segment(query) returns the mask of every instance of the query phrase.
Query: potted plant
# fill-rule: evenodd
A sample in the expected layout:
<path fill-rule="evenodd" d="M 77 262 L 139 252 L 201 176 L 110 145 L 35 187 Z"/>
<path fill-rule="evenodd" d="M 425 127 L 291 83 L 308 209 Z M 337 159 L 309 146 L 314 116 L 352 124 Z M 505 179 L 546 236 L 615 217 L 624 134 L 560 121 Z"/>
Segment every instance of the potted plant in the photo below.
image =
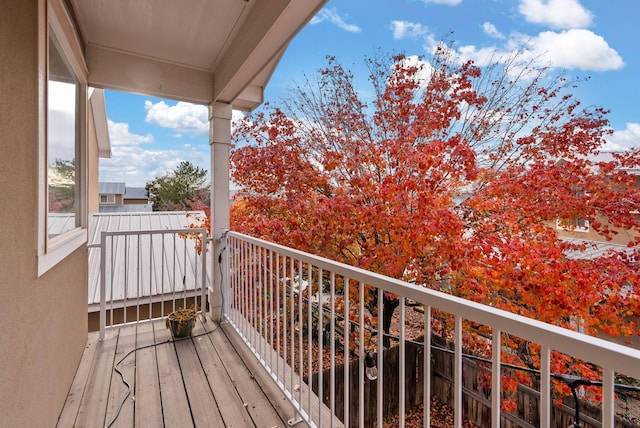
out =
<path fill-rule="evenodd" d="M 165 324 L 167 328 L 169 328 L 173 337 L 177 337 L 181 338 L 190 336 L 193 327 L 196 321 L 196 309 L 192 307 L 188 309 L 179 308 L 178 310 L 172 312 L 167 316 Z"/>

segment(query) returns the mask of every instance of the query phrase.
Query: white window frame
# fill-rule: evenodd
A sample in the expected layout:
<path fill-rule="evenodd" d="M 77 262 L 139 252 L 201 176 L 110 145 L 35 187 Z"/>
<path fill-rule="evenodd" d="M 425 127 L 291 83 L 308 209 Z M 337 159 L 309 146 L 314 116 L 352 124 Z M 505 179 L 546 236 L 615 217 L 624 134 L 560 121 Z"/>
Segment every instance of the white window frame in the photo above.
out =
<path fill-rule="evenodd" d="M 559 230 L 572 232 L 587 233 L 589 232 L 590 228 L 589 221 L 585 219 L 584 222 L 584 226 L 578 226 L 578 225 L 570 227 L 567 227 L 563 225 L 563 221 L 561 219 L 557 219 L 556 222 L 556 229 Z"/>
<path fill-rule="evenodd" d="M 88 73 L 81 48 L 63 4 L 58 0 L 49 0 L 46 5 L 46 9 L 39 19 L 39 66 L 41 71 L 38 91 L 40 100 L 39 115 L 40 121 L 38 131 L 39 148 L 38 173 L 38 218 L 37 251 L 38 276 L 41 276 L 87 242 L 87 158 L 87 78 Z M 49 239 L 47 227 L 48 215 L 47 144 L 47 128 L 48 106 L 47 98 L 48 76 L 48 49 L 50 32 L 54 33 L 62 54 L 68 62 L 78 81 L 79 91 L 78 101 L 79 151 L 76 158 L 78 178 L 76 182 L 79 188 L 77 192 L 79 205 L 78 214 L 80 218 L 79 226 L 59 236 Z"/>
<path fill-rule="evenodd" d="M 111 204 L 115 204 L 116 202 L 116 195 L 112 194 L 101 194 L 100 197 L 100 204 L 105 204 L 103 205 Z M 105 200 L 102 199 L 104 198 Z"/>

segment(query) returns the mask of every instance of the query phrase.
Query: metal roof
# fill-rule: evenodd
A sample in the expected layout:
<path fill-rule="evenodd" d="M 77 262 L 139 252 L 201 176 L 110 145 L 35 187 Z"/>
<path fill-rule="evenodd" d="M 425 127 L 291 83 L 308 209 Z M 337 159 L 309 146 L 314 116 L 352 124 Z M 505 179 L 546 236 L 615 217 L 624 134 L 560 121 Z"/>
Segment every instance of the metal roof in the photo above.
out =
<path fill-rule="evenodd" d="M 126 186 L 124 182 L 120 183 L 121 182 L 99 182 L 99 194 L 124 194 Z"/>
<path fill-rule="evenodd" d="M 124 199 L 147 199 L 148 197 L 148 191 L 143 187 L 132 187 L 126 186 L 125 188 Z"/>
<path fill-rule="evenodd" d="M 568 251 L 566 254 L 567 257 L 573 259 L 585 259 L 592 260 L 603 256 L 610 252 L 617 252 L 631 254 L 635 249 L 625 245 L 615 244 L 607 242 L 577 239 L 578 238 L 568 238 L 562 237 L 561 240 L 574 244 L 586 245 L 585 251 Z"/>
<path fill-rule="evenodd" d="M 121 236 L 113 239 L 113 253 L 107 248 L 107 277 L 114 290 L 107 292 L 107 299 L 122 303 L 140 298 L 146 298 L 173 293 L 178 299 L 186 292 L 192 292 L 199 287 L 202 265 L 200 257 L 195 250 L 195 241 L 172 233 L 162 235 L 130 235 L 128 239 Z M 186 228 L 197 222 L 194 216 L 205 216 L 200 210 L 191 212 L 162 212 L 140 213 L 92 214 L 90 218 L 88 241 L 89 247 L 89 272 L 88 295 L 89 312 L 98 311 L 100 302 L 100 278 L 101 248 L 93 245 L 100 244 L 102 231 L 156 231 L 160 232 Z M 211 255 L 207 253 L 207 286 L 211 281 Z"/>
<path fill-rule="evenodd" d="M 153 204 L 127 204 L 123 205 L 99 205 L 99 213 L 137 213 L 152 212 Z"/>

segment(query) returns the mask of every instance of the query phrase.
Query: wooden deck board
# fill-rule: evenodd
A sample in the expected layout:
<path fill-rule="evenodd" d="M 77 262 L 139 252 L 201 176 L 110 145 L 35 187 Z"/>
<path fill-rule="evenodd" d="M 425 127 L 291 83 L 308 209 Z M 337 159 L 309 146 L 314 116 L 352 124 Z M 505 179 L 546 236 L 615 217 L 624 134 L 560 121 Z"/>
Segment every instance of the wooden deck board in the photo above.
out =
<path fill-rule="evenodd" d="M 136 376 L 134 392 L 135 402 L 135 427 L 158 427 L 163 426 L 162 408 L 155 347 L 148 347 L 137 351 L 136 362 Z M 154 333 L 152 324 L 142 324 L 138 326 L 136 343 L 138 347 L 142 347 L 150 345 L 154 343 Z"/>
<path fill-rule="evenodd" d="M 156 345 L 137 350 L 126 358 L 120 366 L 128 383 L 132 385 L 132 391 L 112 427 L 190 427 L 285 427 L 284 419 L 294 415 L 278 415 L 279 405 L 271 405 L 269 398 L 280 401 L 281 395 L 267 397 L 266 390 L 258 384 L 223 330 L 212 322 L 198 323 L 193 338 L 178 342 L 173 341 L 162 321 L 108 331 L 105 341 L 99 342 L 92 332 L 58 423 L 58 427 L 103 427 L 110 424 L 128 390 L 113 367 L 122 357 L 135 348 Z"/>
<path fill-rule="evenodd" d="M 106 340 L 97 344 L 94 363 L 88 377 L 92 381 L 87 383 L 86 393 L 83 397 L 83 403 L 80 407 L 76 421 L 75 426 L 105 426 L 106 409 L 109 393 L 111 377 L 114 363 L 115 352 L 119 334 L 117 330 L 109 332 L 110 337 Z"/>
<path fill-rule="evenodd" d="M 252 426 L 253 422 L 242 400 L 231 379 L 227 376 L 221 375 L 224 370 L 224 365 L 216 351 L 210 338 L 205 336 L 194 338 L 194 343 L 196 351 L 201 361 L 209 384 L 217 403 L 226 427 L 245 427 Z M 210 331 L 214 328 L 212 323 L 207 323 L 207 325 L 202 325 L 200 328 Z"/>
<path fill-rule="evenodd" d="M 93 365 L 95 353 L 98 343 L 96 338 L 88 340 L 74 380 L 67 397 L 63 411 L 60 416 L 57 424 L 62 427 L 67 427 L 74 426 L 87 386 L 85 379 L 88 377 Z M 98 333 L 91 333 L 95 336 Z"/>
<path fill-rule="evenodd" d="M 262 399 L 264 392 L 251 373 L 242 359 L 238 358 L 237 352 L 222 330 L 217 330 L 216 332 L 208 335 L 218 355 L 225 363 L 224 367 L 249 413 L 253 422 L 257 426 L 274 427 L 286 426 L 285 422 L 278 414 L 270 402 Z"/>
<path fill-rule="evenodd" d="M 126 355 L 136 347 L 136 325 L 121 329 L 120 331 L 114 358 L 114 364 L 122 373 L 123 377 L 131 387 L 128 397 L 127 395 L 129 389 L 120 376 L 115 370 L 112 370 L 111 384 L 106 413 L 106 425 L 110 425 L 114 427 L 128 427 L 133 425 L 134 419 L 134 402 L 132 398 L 134 390 L 136 359 L 136 352 Z"/>
<path fill-rule="evenodd" d="M 193 339 L 189 339 L 191 338 L 175 342 L 175 347 L 180 363 L 182 374 L 189 399 L 189 403 L 193 420 L 196 426 L 208 426 L 213 427 L 224 426 L 223 420 L 212 392 L 194 346 Z M 201 327 L 198 328 L 199 322 L 193 332 L 194 336 L 203 331 Z"/>
<path fill-rule="evenodd" d="M 184 427 L 193 426 L 193 422 L 180 367 L 173 342 L 162 344 L 156 347 L 156 353 L 158 365 L 158 370 L 164 425 L 169 427 L 178 426 Z M 167 340 L 171 340 L 171 334 L 167 329 L 155 324 L 154 327 L 154 332 L 156 343 L 166 342 Z"/>

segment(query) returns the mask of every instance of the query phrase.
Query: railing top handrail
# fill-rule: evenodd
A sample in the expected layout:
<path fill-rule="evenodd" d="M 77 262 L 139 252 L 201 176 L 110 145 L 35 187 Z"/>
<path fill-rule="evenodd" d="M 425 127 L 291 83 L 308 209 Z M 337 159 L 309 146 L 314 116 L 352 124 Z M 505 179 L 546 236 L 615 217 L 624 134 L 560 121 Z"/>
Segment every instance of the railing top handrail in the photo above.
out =
<path fill-rule="evenodd" d="M 186 228 L 168 229 L 158 229 L 136 230 L 129 230 L 107 231 L 101 231 L 100 234 L 107 236 L 130 235 L 143 235 L 160 234 L 191 233 L 207 233 L 207 228 Z"/>
<path fill-rule="evenodd" d="M 547 323 L 458 297 L 352 266 L 236 232 L 230 231 L 228 235 L 296 259 L 303 259 L 318 267 L 332 271 L 342 276 L 376 287 L 380 286 L 385 290 L 450 313 L 460 315 L 465 319 L 498 329 L 549 348 L 602 366 L 612 368 L 628 376 L 640 378 L 640 350 L 628 347 L 596 337 L 590 336 Z"/>
<path fill-rule="evenodd" d="M 185 234 L 192 233 L 200 234 L 201 233 L 206 236 L 207 232 L 207 228 L 180 228 L 176 229 L 158 229 L 136 230 L 103 231 L 100 231 L 100 237 L 105 236 L 144 235 L 164 234 L 168 234 L 185 233 Z M 87 243 L 87 248 L 101 248 L 101 242 Z"/>

